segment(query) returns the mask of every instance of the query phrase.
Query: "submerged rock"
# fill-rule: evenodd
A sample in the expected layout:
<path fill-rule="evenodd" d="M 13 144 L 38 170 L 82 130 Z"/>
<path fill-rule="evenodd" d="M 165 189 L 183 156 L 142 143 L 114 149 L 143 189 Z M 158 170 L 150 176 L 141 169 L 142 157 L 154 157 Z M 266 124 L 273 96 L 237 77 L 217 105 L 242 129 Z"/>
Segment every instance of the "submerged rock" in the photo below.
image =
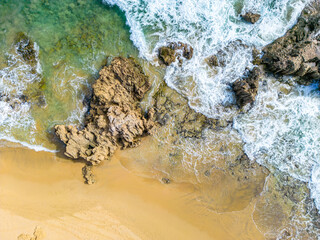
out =
<path fill-rule="evenodd" d="M 168 66 L 170 65 L 178 59 L 181 64 L 183 60 L 182 57 L 188 60 L 192 59 L 193 53 L 193 48 L 188 44 L 180 42 L 171 42 L 166 46 L 160 47 L 158 51 L 158 55 L 160 62 Z"/>
<path fill-rule="evenodd" d="M 254 67 L 248 74 L 245 78 L 236 80 L 233 84 L 232 87 L 236 97 L 237 105 L 241 108 L 248 104 L 252 104 L 255 100 L 258 91 L 259 81 L 260 78 L 262 73 L 260 69 L 258 67 Z"/>
<path fill-rule="evenodd" d="M 56 134 L 66 145 L 65 155 L 74 159 L 82 158 L 94 165 L 96 165 L 112 156 L 115 150 L 120 147 L 121 148 L 134 147 L 138 145 L 141 137 L 152 133 L 155 125 L 152 119 L 154 111 L 151 109 L 146 117 L 138 105 L 145 93 L 149 90 L 150 86 L 148 78 L 143 72 L 140 66 L 131 58 L 116 57 L 110 65 L 103 68 L 100 72 L 100 77 L 93 85 L 93 95 L 90 106 L 90 111 L 86 118 L 84 129 L 80 130 L 74 126 L 56 125 L 55 130 Z"/>
<path fill-rule="evenodd" d="M 246 21 L 253 24 L 257 22 L 260 19 L 261 15 L 259 14 L 254 13 L 250 12 L 248 12 L 243 15 L 240 16 Z"/>
<path fill-rule="evenodd" d="M 16 37 L 16 42 L 17 52 L 21 55 L 24 60 L 33 66 L 35 66 L 37 62 L 36 59 L 36 51 L 34 47 L 34 43 L 25 33 L 21 32 L 19 32 Z"/>
<path fill-rule="evenodd" d="M 268 45 L 263 49 L 264 55 L 262 58 L 262 62 L 266 65 L 267 70 L 277 74 L 286 75 L 292 75 L 299 76 L 303 79 L 308 81 L 320 78 L 320 38 L 318 34 L 320 30 L 320 2 L 315 0 L 312 5 L 306 7 L 299 18 L 297 24 L 284 35 L 272 43 Z"/>

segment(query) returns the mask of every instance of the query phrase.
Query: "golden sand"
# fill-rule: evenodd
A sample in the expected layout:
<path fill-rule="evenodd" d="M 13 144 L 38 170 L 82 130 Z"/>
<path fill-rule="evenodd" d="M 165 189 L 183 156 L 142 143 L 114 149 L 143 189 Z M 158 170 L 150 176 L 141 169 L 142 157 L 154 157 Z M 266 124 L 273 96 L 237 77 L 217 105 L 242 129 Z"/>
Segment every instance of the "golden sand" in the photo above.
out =
<path fill-rule="evenodd" d="M 26 233 L 31 235 L 37 226 L 44 232 L 46 240 L 77 240 L 138 239 L 176 239 L 180 239 L 255 240 L 264 239 L 263 235 L 257 229 L 252 219 L 254 203 L 252 203 L 243 210 L 234 212 L 218 213 L 211 211 L 200 202 L 195 199 L 195 190 L 191 185 L 174 183 L 166 185 L 156 180 L 136 176 L 121 165 L 117 155 L 109 162 L 95 169 L 97 183 L 90 186 L 84 184 L 81 174 L 82 163 L 65 159 L 55 154 L 44 152 L 37 152 L 22 148 L 6 148 L 2 147 L 0 153 L 0 240 L 7 240 L 16 239 L 20 234 Z M 232 199 L 234 203 L 241 202 L 241 199 Z"/>

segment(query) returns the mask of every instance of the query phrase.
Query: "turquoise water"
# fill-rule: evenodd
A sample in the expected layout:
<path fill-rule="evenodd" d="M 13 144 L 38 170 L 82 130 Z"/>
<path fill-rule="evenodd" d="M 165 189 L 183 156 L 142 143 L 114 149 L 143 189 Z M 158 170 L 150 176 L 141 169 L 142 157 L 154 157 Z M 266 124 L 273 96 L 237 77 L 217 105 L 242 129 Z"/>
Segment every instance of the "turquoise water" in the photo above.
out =
<path fill-rule="evenodd" d="M 125 24 L 125 18 L 122 12 L 116 7 L 109 7 L 96 0 L 92 1 L 88 0 L 44 1 L 40 0 L 26 1 L 13 0 L 7 1 L 0 0 L 0 65 L 2 81 L 1 87 L 10 95 L 10 102 L 19 101 L 19 94 L 27 95 L 31 100 L 27 103 L 23 104 L 24 108 L 13 109 L 3 101 L 1 107 L 5 114 L 0 121 L 0 137 L 35 145 L 40 145 L 52 149 L 56 148 L 48 140 L 53 126 L 58 123 L 76 123 L 83 114 L 84 108 L 82 101 L 85 94 L 89 94 L 88 87 L 96 76 L 101 66 L 106 63 L 106 56 L 137 56 L 138 52 L 129 39 L 129 29 Z M 15 47 L 15 39 L 19 32 L 25 33 L 38 47 L 38 57 L 37 62 L 40 67 L 35 75 L 31 66 L 17 54 Z M 39 103 L 39 96 L 45 98 L 45 103 Z M 15 92 L 17 88 L 25 90 L 20 93 Z"/>

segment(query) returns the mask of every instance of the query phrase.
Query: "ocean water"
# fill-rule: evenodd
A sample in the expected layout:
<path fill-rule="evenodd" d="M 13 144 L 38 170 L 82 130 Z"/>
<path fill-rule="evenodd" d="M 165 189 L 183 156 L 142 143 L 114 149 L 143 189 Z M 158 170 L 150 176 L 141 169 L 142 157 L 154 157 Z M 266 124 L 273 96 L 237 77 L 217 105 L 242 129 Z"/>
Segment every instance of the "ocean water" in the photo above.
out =
<path fill-rule="evenodd" d="M 245 70 L 252 67 L 252 52 L 254 48 L 260 49 L 285 33 L 296 21 L 301 11 L 310 0 L 117 0 L 71 0 L 57 1 L 35 0 L 30 1 L 8 0 L 0 0 L 0 112 L 0 139 L 21 143 L 27 147 L 37 150 L 56 151 L 52 130 L 55 124 L 80 124 L 87 107 L 83 101 L 90 92 L 90 86 L 107 56 L 138 56 L 146 71 L 153 75 L 153 69 L 163 70 L 159 65 L 157 59 L 157 49 L 171 41 L 180 41 L 190 44 L 194 49 L 194 57 L 190 60 L 185 60 L 181 66 L 176 62 L 165 69 L 164 78 L 168 86 L 187 98 L 189 106 L 209 117 L 224 120 L 233 120 L 234 124 L 218 134 L 208 131 L 207 142 L 183 140 L 181 146 L 175 146 L 168 137 L 169 148 L 163 147 L 163 159 L 173 151 L 185 150 L 180 170 L 168 169 L 168 165 L 161 159 L 151 165 L 158 167 L 160 171 L 182 178 L 190 177 L 194 182 L 201 182 L 203 177 L 203 169 L 222 159 L 236 157 L 243 143 L 245 151 L 249 157 L 270 169 L 275 169 L 308 184 L 318 209 L 320 209 L 320 133 L 318 128 L 320 121 L 320 98 L 317 85 L 303 86 L 295 85 L 291 78 L 277 79 L 269 76 L 262 79 L 255 106 L 247 113 L 238 115 L 238 111 L 230 84 L 243 75 Z M 33 42 L 36 53 L 36 66 L 32 66 L 19 55 L 15 43 L 16 35 L 23 31 Z M 255 24 L 248 24 L 241 19 L 240 14 L 251 11 L 261 13 L 261 19 Z M 215 54 L 219 57 L 220 67 L 210 68 L 205 59 Z M 221 147 L 230 145 L 237 146 L 228 155 L 220 151 Z M 160 133 L 159 142 L 164 137 Z M 146 160 L 142 164 L 151 164 Z"/>
<path fill-rule="evenodd" d="M 97 0 L 91 1 L 72 0 L 60 1 L 43 1 L 39 0 L 27 1 L 12 0 L 8 1 L 0 0 L 0 109 L 2 113 L 0 117 L 0 138 L 20 143 L 36 150 L 55 150 L 56 146 L 52 141 L 53 136 L 52 129 L 55 124 L 62 123 L 75 124 L 81 122 L 86 108 L 83 100 L 89 92 L 89 87 L 97 75 L 99 69 L 106 61 L 106 56 L 137 56 L 138 52 L 129 39 L 129 30 L 125 23 L 124 15 L 116 8 L 107 7 Z M 22 31 L 33 42 L 36 53 L 36 67 L 24 60 L 17 50 L 16 41 L 17 37 Z"/>
<path fill-rule="evenodd" d="M 103 0 L 105 3 L 118 6 L 125 12 L 127 23 L 130 27 L 131 39 L 139 50 L 140 56 L 157 64 L 157 51 L 159 47 L 165 45 L 171 41 L 179 41 L 190 44 L 194 49 L 194 57 L 189 61 L 184 61 L 182 68 L 175 64 L 167 68 L 165 79 L 168 85 L 189 99 L 189 105 L 197 111 L 214 118 L 232 118 L 236 112 L 233 106 L 234 100 L 229 84 L 242 76 L 246 68 L 251 68 L 252 52 L 253 47 L 259 48 L 271 42 L 282 35 L 293 25 L 308 0 L 262 0 L 258 1 L 246 0 L 201 0 L 197 1 L 189 0 L 182 1 L 176 0 L 151 1 L 135 0 Z M 241 19 L 240 14 L 248 11 L 259 12 L 262 18 L 254 25 L 246 23 Z M 224 62 L 225 67 L 219 67 L 212 70 L 208 69 L 205 59 L 214 54 L 219 54 L 219 62 Z"/>

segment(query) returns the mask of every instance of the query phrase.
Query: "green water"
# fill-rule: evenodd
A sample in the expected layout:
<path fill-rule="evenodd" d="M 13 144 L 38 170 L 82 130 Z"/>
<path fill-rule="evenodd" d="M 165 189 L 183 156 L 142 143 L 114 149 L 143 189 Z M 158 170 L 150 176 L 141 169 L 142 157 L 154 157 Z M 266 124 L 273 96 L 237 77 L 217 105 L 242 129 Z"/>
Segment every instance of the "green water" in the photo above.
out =
<path fill-rule="evenodd" d="M 129 28 L 125 24 L 125 17 L 119 9 L 103 5 L 100 0 L 67 0 L 59 1 L 37 0 L 0 0 L 0 69 L 8 66 L 6 53 L 16 54 L 14 46 L 16 37 L 19 32 L 23 32 L 39 46 L 39 61 L 43 72 L 36 82 L 29 84 L 26 91 L 30 98 L 35 98 L 31 107 L 31 117 L 34 121 L 35 134 L 30 138 L 30 128 L 12 127 L 10 135 L 20 141 L 41 145 L 52 149 L 56 146 L 49 141 L 54 124 L 71 122 L 76 123 L 83 112 L 84 107 L 82 101 L 85 94 L 90 94 L 89 87 L 102 65 L 106 63 L 107 56 L 125 56 L 129 55 L 137 57 L 138 52 L 130 40 Z M 39 106 L 36 101 L 40 95 L 45 97 L 46 105 Z M 6 129 L 8 133 L 7 125 L 0 126 L 0 131 Z M 77 112 L 72 114 L 72 110 Z M 22 81 L 26 79 L 17 79 Z"/>

